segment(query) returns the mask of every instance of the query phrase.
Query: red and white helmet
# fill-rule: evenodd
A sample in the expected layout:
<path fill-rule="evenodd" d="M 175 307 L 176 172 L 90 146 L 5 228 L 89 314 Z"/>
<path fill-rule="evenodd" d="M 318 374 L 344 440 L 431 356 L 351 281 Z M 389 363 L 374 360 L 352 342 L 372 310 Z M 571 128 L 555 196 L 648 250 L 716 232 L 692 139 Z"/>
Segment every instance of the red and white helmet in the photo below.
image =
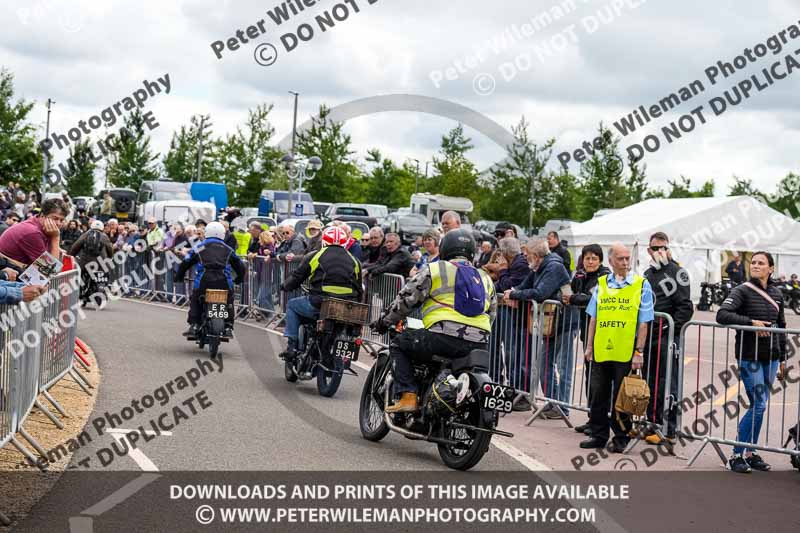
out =
<path fill-rule="evenodd" d="M 322 235 L 322 243 L 326 246 L 330 245 L 341 246 L 346 246 L 348 239 L 346 232 L 341 227 L 333 226 L 325 229 Z"/>

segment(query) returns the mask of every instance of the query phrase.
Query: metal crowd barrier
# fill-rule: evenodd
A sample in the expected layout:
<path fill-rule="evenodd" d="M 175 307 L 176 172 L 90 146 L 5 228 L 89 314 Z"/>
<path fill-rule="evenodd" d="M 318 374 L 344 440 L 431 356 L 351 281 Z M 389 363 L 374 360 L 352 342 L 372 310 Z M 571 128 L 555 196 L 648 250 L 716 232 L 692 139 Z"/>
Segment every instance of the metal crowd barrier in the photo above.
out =
<path fill-rule="evenodd" d="M 370 305 L 369 314 L 369 321 L 370 323 L 378 319 L 382 311 L 390 305 L 396 297 L 405 282 L 405 277 L 395 274 L 383 274 L 376 277 L 371 275 L 368 279 L 364 296 L 364 302 Z M 381 335 L 376 334 L 368 328 L 364 328 L 362 334 L 365 339 L 377 343 L 389 345 L 389 337 L 388 333 Z"/>
<path fill-rule="evenodd" d="M 512 300 L 508 302 L 498 302 L 497 315 L 492 327 L 489 349 L 492 356 L 490 374 L 493 380 L 504 385 L 513 387 L 518 395 L 531 396 L 531 371 L 534 366 L 538 350 L 538 319 L 539 307 L 537 302 Z"/>
<path fill-rule="evenodd" d="M 550 409 L 569 426 L 574 426 L 568 417 L 570 410 L 590 412 L 592 362 L 586 362 L 584 357 L 589 319 L 582 307 L 564 306 L 562 302 L 547 300 L 539 306 L 536 329 L 537 334 L 532 341 L 534 355 L 527 389 L 532 401 L 542 402 L 529 419 L 527 426 Z M 655 318 L 648 329 L 643 356 L 644 362 L 642 374 L 651 390 L 651 400 L 646 419 L 638 422 L 639 436 L 655 431 L 661 437 L 675 433 L 675 412 L 677 395 L 674 391 L 677 371 L 674 322 L 669 315 L 655 312 Z M 611 400 L 612 407 L 616 391 L 612 391 Z"/>
<path fill-rule="evenodd" d="M 759 358 L 759 342 L 754 354 L 742 353 L 742 343 L 736 351 L 735 336 L 761 332 L 770 335 L 770 353 L 761 355 L 769 366 L 780 365 L 779 357 L 772 353 L 772 349 L 782 336 L 788 339 L 790 355 L 800 339 L 800 330 L 733 325 L 724 326 L 714 322 L 691 321 L 684 325 L 681 335 L 682 353 L 685 359 L 680 365 L 678 415 L 679 438 L 702 442 L 686 466 L 691 467 L 710 443 L 724 464 L 728 460 L 720 445 L 799 456 L 798 442 L 786 438 L 791 427 L 800 430 L 800 376 L 796 356 L 786 361 L 787 373 L 782 380 L 775 378 L 771 385 L 757 386 L 748 391 L 742 378 L 742 370 L 747 373 L 750 357 Z M 761 415 L 761 425 L 751 411 L 753 405 Z M 725 350 L 716 348 L 720 335 L 724 340 Z M 759 433 L 758 439 L 748 438 L 748 434 Z M 745 438 L 740 440 L 739 429 L 741 425 Z"/>
<path fill-rule="evenodd" d="M 36 440 L 24 430 L 23 424 L 35 405 L 61 430 L 64 425 L 38 401 L 38 394 L 42 394 L 65 416 L 64 411 L 47 390 L 68 374 L 88 393 L 88 383 L 73 369 L 77 310 L 79 304 L 80 270 L 76 269 L 59 274 L 50 279 L 47 293 L 32 302 L 0 306 L 0 319 L 4 323 L 0 335 L 0 448 L 10 442 L 33 464 L 39 464 L 34 456 L 16 437 L 17 432 L 42 456 L 46 458 L 46 452 Z M 75 290 L 65 290 L 64 285 L 71 285 Z"/>

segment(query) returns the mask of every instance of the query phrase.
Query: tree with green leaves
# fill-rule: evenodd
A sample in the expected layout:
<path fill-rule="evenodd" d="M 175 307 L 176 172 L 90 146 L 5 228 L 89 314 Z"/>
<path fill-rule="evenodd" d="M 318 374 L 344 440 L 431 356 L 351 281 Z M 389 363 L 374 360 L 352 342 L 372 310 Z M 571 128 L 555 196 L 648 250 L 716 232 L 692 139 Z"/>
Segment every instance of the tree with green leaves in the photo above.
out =
<path fill-rule="evenodd" d="M 551 206 L 548 211 L 546 220 L 553 219 L 580 220 L 580 206 L 583 205 L 582 192 L 579 185 L 578 179 L 566 170 L 562 170 L 562 172 L 553 176 L 553 197 Z M 534 227 L 540 227 L 542 226 L 535 223 Z"/>
<path fill-rule="evenodd" d="M 366 161 L 374 166 L 371 172 L 365 174 L 364 180 L 366 184 L 363 199 L 365 203 L 381 204 L 393 208 L 408 206 L 410 197 L 414 193 L 416 170 L 405 165 L 398 168 L 391 159 L 384 158 L 378 149 L 368 150 Z"/>
<path fill-rule="evenodd" d="M 124 127 L 112 142 L 113 146 L 108 154 L 107 174 L 108 182 L 115 187 L 138 190 L 142 182 L 158 180 L 160 173 L 156 165 L 158 154 L 154 154 L 150 146 L 150 137 L 145 131 L 145 118 L 138 107 L 126 117 Z"/>
<path fill-rule="evenodd" d="M 713 197 L 715 186 L 713 180 L 706 181 L 698 190 L 692 190 L 691 179 L 681 175 L 678 180 L 668 180 L 668 184 L 670 189 L 665 195 L 659 196 L 672 199 L 677 198 L 694 198 Z M 650 197 L 659 197 L 652 194 Z"/>
<path fill-rule="evenodd" d="M 272 145 L 275 129 L 270 120 L 270 114 L 273 109 L 272 105 L 260 104 L 254 109 L 249 110 L 247 121 L 244 127 L 238 127 L 235 134 L 227 136 L 224 141 L 219 141 L 211 148 L 213 165 L 209 172 L 223 177 L 229 193 L 229 203 L 243 207 L 252 207 L 258 204 L 263 189 L 285 189 L 288 184 L 286 177 L 280 166 L 280 159 L 284 154 L 277 148 Z"/>
<path fill-rule="evenodd" d="M 181 126 L 179 131 L 173 132 L 169 150 L 163 159 L 163 163 L 165 176 L 171 180 L 179 182 L 189 182 L 198 180 L 198 153 L 200 146 L 200 137 L 202 136 L 203 157 L 200 178 L 204 181 L 222 181 L 221 177 L 216 172 L 215 150 L 219 145 L 212 140 L 212 133 L 209 126 L 210 116 L 192 115 L 189 126 Z M 203 126 L 201 135 L 201 125 Z"/>
<path fill-rule="evenodd" d="M 768 197 L 768 203 L 770 207 L 779 211 L 792 218 L 796 219 L 800 218 L 800 175 L 790 173 L 778 183 L 776 188 L 776 192 Z"/>
<path fill-rule="evenodd" d="M 94 179 L 95 171 L 97 166 L 92 153 L 91 143 L 88 138 L 74 144 L 69 150 L 69 174 L 65 177 L 66 185 L 66 190 L 71 197 L 84 196 L 94 196 Z"/>
<path fill-rule="evenodd" d="M 758 198 L 762 198 L 764 195 L 754 187 L 751 179 L 741 178 L 734 175 L 734 183 L 730 188 L 728 196 L 749 196 Z"/>
<path fill-rule="evenodd" d="M 441 147 L 439 153 L 439 157 L 433 156 L 433 166 L 436 174 L 425 185 L 428 191 L 451 196 L 466 197 L 472 200 L 477 210 L 481 201 L 481 197 L 484 190 L 478 183 L 478 173 L 473 163 L 466 157 L 466 153 L 473 148 L 471 140 L 464 135 L 464 126 L 460 124 L 442 137 Z"/>
<path fill-rule="evenodd" d="M 344 123 L 331 121 L 329 108 L 322 104 L 317 117 L 312 117 L 312 124 L 310 128 L 298 133 L 296 153 L 306 158 L 317 156 L 323 160 L 323 165 L 312 180 L 304 182 L 304 188 L 316 202 L 337 202 L 360 201 L 363 188 L 361 171 L 352 156 L 354 152 L 351 148 L 351 137 L 343 131 Z"/>
<path fill-rule="evenodd" d="M 5 69 L 0 69 L 0 179 L 6 183 L 10 181 L 19 182 L 23 190 L 39 190 L 41 186 L 43 170 L 43 155 L 36 147 L 36 128 L 27 121 L 34 106 L 34 102 L 29 102 L 22 99 L 14 101 L 14 92 L 13 75 Z"/>
<path fill-rule="evenodd" d="M 604 140 L 601 148 L 593 150 L 588 159 L 582 163 L 580 171 L 581 205 L 579 212 L 579 218 L 583 220 L 590 219 L 599 209 L 614 208 L 622 208 L 637 202 L 647 194 L 645 168 L 639 168 L 631 158 L 628 162 L 628 174 L 625 178 L 625 164 L 619 144 L 620 139 L 601 123 L 599 127 L 599 137 Z"/>
<path fill-rule="evenodd" d="M 545 170 L 551 158 L 555 139 L 550 139 L 539 145 L 530 138 L 527 122 L 523 116 L 520 121 L 512 130 L 514 141 L 512 145 L 507 147 L 507 158 L 501 163 L 492 168 L 487 183 L 490 193 L 482 200 L 480 213 L 483 218 L 508 221 L 524 226 L 541 227 L 549 218 L 555 192 L 553 176 Z"/>

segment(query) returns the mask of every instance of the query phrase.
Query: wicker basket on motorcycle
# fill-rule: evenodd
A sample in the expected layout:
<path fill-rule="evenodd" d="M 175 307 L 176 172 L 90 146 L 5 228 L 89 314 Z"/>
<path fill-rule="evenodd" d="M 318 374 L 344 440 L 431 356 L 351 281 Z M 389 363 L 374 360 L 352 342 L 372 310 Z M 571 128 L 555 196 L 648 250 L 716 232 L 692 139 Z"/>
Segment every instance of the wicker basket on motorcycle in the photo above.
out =
<path fill-rule="evenodd" d="M 320 320 L 333 320 L 352 324 L 365 325 L 368 323 L 369 309 L 369 305 L 353 301 L 331 298 L 327 298 L 322 301 L 320 312 Z"/>
<path fill-rule="evenodd" d="M 226 290 L 206 289 L 205 294 L 205 299 L 206 303 L 227 303 L 228 299 L 228 291 Z"/>

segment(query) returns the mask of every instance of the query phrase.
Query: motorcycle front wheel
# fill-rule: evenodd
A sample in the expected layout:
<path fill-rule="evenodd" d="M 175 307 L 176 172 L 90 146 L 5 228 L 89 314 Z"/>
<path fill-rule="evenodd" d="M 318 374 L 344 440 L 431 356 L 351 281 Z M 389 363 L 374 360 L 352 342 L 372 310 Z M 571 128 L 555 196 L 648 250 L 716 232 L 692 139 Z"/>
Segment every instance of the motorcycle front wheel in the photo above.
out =
<path fill-rule="evenodd" d="M 366 379 L 362 390 L 359 408 L 359 424 L 362 435 L 365 439 L 373 442 L 377 442 L 383 439 L 389 433 L 389 428 L 385 420 L 384 413 L 384 400 L 378 392 L 381 388 L 381 384 L 375 384 L 376 374 L 376 370 L 380 366 L 376 363 L 371 369 Z"/>

